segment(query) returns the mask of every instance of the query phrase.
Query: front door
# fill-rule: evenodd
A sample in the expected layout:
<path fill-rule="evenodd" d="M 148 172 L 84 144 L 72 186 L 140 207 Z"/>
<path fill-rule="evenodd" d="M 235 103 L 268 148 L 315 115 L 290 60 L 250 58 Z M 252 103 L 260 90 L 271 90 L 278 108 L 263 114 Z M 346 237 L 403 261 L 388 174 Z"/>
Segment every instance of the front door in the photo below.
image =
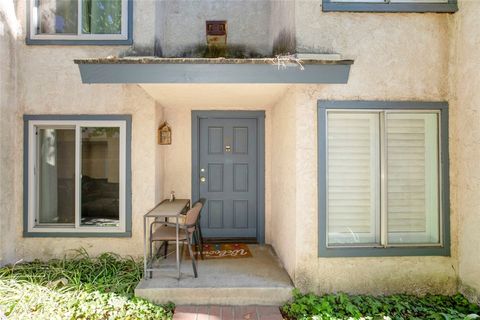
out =
<path fill-rule="evenodd" d="M 202 212 L 201 221 L 202 233 L 205 238 L 224 238 L 228 239 L 241 238 L 257 238 L 257 215 L 259 214 L 257 177 L 258 173 L 258 131 L 257 118 L 217 117 L 211 117 L 199 118 L 198 129 L 198 182 L 199 197 L 207 199 L 206 205 Z"/>

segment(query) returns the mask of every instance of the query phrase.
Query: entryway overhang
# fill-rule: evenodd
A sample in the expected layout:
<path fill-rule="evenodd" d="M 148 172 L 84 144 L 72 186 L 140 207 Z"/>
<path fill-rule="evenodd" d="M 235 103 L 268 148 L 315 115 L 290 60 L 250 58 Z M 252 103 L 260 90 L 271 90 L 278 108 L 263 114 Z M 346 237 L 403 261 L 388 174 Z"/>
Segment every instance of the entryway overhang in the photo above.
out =
<path fill-rule="evenodd" d="M 175 84 L 188 83 L 211 84 L 217 83 L 224 84 L 232 83 L 243 84 L 255 83 L 260 84 L 342 84 L 347 83 L 353 60 L 333 58 L 300 60 L 296 59 L 263 58 L 253 59 L 199 58 L 176 58 L 136 57 L 118 58 L 101 58 L 79 59 L 73 60 L 79 67 L 83 83 L 90 84 L 100 83 L 119 84 L 127 84 L 131 83 L 142 84 Z"/>

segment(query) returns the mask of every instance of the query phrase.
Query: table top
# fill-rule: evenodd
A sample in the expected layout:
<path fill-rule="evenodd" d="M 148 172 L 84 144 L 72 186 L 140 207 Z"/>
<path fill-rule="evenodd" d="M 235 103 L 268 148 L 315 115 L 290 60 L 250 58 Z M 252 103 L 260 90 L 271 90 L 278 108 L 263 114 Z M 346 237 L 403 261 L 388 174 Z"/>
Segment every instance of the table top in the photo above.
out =
<path fill-rule="evenodd" d="M 190 202 L 190 199 L 176 199 L 172 202 L 167 199 L 165 199 L 154 207 L 154 208 L 144 215 L 144 217 L 173 217 L 181 214 Z"/>

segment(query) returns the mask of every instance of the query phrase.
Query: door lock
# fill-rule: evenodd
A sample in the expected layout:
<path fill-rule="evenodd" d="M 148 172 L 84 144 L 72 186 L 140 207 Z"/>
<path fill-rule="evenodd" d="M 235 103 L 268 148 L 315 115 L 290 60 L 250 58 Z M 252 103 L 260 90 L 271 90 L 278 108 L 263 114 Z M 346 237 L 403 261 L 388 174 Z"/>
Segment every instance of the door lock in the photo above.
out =
<path fill-rule="evenodd" d="M 231 146 L 230 145 L 226 145 L 225 147 L 225 151 L 228 152 L 232 151 L 231 150 Z"/>

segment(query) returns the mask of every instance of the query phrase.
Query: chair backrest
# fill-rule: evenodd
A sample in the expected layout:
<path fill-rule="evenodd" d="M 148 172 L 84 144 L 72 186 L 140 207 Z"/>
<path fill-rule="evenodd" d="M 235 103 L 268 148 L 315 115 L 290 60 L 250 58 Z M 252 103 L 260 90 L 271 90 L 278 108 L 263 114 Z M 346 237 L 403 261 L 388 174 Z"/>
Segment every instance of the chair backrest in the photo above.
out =
<path fill-rule="evenodd" d="M 185 220 L 185 224 L 189 226 L 193 226 L 196 225 L 197 221 L 198 217 L 199 219 L 200 212 L 203 206 L 202 203 L 198 202 L 196 203 L 195 203 L 193 207 L 187 212 Z M 193 230 L 190 230 L 195 228 L 193 227 L 188 229 L 191 231 Z"/>
<path fill-rule="evenodd" d="M 205 198 L 201 198 L 194 204 L 201 203 L 203 207 L 204 205 L 205 207 L 206 199 Z"/>

